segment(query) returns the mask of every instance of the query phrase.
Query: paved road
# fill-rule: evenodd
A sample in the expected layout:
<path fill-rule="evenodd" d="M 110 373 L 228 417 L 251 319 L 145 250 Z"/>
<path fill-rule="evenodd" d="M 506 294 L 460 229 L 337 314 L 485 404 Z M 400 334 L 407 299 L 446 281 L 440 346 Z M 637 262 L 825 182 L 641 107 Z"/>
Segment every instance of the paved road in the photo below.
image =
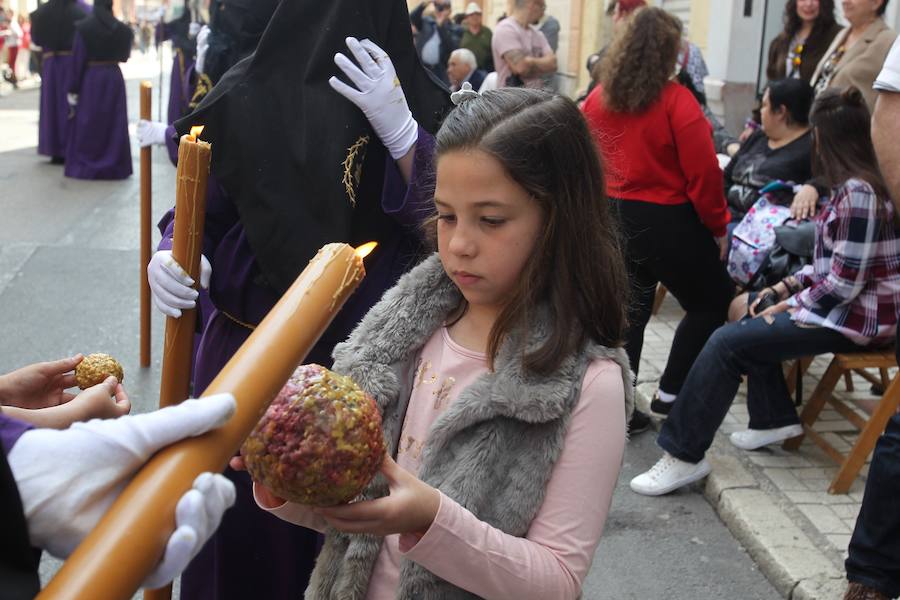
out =
<path fill-rule="evenodd" d="M 138 338 L 139 225 L 137 176 L 123 182 L 83 182 L 64 178 L 60 168 L 35 155 L 38 91 L 21 91 L 0 99 L 0 286 L 0 373 L 31 362 L 100 350 L 114 355 L 124 364 L 126 385 L 138 413 L 153 409 L 157 398 L 163 320 L 154 312 L 153 364 L 150 369 L 140 370 Z M 606 531 L 585 585 L 584 598 L 592 600 L 643 598 L 768 600 L 779 597 L 697 490 L 656 499 L 639 497 L 626 488 L 628 480 L 659 457 L 650 432 L 630 442 Z M 162 152 L 154 153 L 154 219 L 159 218 L 174 200 L 174 170 Z M 127 69 L 131 117 L 135 118 L 138 78 L 154 76 L 157 64 L 149 58 L 132 60 Z M 46 578 L 56 568 L 57 562 L 45 559 L 43 573 Z M 136 174 L 138 153 L 133 148 Z"/>

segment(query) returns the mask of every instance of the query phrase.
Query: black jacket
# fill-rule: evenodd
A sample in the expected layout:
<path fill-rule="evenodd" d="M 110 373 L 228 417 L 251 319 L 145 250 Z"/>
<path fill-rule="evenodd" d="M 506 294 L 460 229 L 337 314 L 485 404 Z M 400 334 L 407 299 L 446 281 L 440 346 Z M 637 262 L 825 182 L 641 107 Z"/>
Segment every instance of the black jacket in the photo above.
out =
<path fill-rule="evenodd" d="M 421 3 L 410 15 L 410 20 L 418 32 L 416 39 L 416 47 L 417 53 L 421 58 L 422 50 L 437 28 L 441 44 L 438 64 L 441 68 L 446 69 L 450 54 L 459 47 L 462 35 L 462 30 L 452 22 L 450 18 L 446 19 L 442 25 L 438 26 L 437 22 L 431 17 L 423 17 L 423 13 L 427 3 Z"/>
<path fill-rule="evenodd" d="M 40 583 L 38 575 L 39 553 L 30 546 L 26 520 L 16 484 L 6 458 L 5 452 L 0 444 L 0 513 L 3 523 L 0 538 L 0 597 L 4 600 L 23 600 L 35 598 L 40 588 Z"/>

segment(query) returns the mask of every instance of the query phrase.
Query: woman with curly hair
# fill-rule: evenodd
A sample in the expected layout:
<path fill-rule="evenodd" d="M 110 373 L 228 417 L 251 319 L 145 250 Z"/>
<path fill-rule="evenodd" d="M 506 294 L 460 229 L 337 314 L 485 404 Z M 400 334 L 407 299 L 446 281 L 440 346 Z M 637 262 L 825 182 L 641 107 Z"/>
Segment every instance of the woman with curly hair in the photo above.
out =
<path fill-rule="evenodd" d="M 674 79 L 682 32 L 680 21 L 660 8 L 650 7 L 639 10 L 618 34 L 602 60 L 600 83 L 586 99 L 583 109 L 607 166 L 607 192 L 620 220 L 626 242 L 626 259 L 634 287 L 625 346 L 634 372 L 638 371 L 646 324 L 650 318 L 656 286 L 662 282 L 687 312 L 675 332 L 667 364 L 651 406 L 654 412 L 665 416 L 678 394 L 690 368 L 710 335 L 724 322 L 734 289 L 723 262 L 726 251 L 725 233 L 729 217 L 724 197 L 723 179 L 713 147 L 710 126 L 693 94 Z M 639 430 L 639 421 L 635 420 L 631 432 Z"/>

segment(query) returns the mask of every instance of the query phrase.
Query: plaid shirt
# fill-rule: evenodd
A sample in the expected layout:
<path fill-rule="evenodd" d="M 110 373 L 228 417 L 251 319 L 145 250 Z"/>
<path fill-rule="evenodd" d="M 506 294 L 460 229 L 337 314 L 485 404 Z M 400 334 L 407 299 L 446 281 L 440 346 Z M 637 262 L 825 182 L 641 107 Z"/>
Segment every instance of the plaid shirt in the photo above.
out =
<path fill-rule="evenodd" d="M 799 308 L 792 318 L 797 322 L 834 329 L 860 345 L 882 345 L 894 340 L 900 307 L 900 241 L 893 223 L 894 210 L 889 198 L 878 198 L 870 184 L 857 179 L 850 179 L 835 189 L 827 206 L 817 217 L 814 261 L 795 274 L 805 289 L 790 299 L 790 304 Z M 880 220 L 876 212 L 880 206 L 884 216 Z"/>

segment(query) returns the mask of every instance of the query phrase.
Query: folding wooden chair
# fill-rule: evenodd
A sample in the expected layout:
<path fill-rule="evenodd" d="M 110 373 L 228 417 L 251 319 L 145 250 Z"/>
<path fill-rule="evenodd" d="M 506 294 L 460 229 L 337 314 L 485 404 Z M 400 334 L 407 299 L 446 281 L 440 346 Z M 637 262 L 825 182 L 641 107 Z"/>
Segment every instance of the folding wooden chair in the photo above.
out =
<path fill-rule="evenodd" d="M 883 432 L 889 419 L 896 413 L 900 404 L 900 374 L 896 375 L 885 388 L 884 392 L 868 419 L 863 418 L 846 402 L 833 397 L 832 392 L 842 377 L 855 371 L 867 369 L 878 369 L 884 379 L 887 375 L 887 369 L 897 366 L 894 349 L 890 348 L 884 351 L 841 354 L 836 354 L 800 415 L 805 434 L 785 441 L 782 447 L 787 450 L 797 450 L 806 434 L 834 460 L 840 465 L 840 469 L 832 481 L 828 491 L 833 494 L 843 494 L 847 492 L 873 449 L 877 440 Z M 823 436 L 814 430 L 813 425 L 827 402 L 840 414 L 859 429 L 860 433 L 850 452 L 845 455 L 836 450 Z"/>

